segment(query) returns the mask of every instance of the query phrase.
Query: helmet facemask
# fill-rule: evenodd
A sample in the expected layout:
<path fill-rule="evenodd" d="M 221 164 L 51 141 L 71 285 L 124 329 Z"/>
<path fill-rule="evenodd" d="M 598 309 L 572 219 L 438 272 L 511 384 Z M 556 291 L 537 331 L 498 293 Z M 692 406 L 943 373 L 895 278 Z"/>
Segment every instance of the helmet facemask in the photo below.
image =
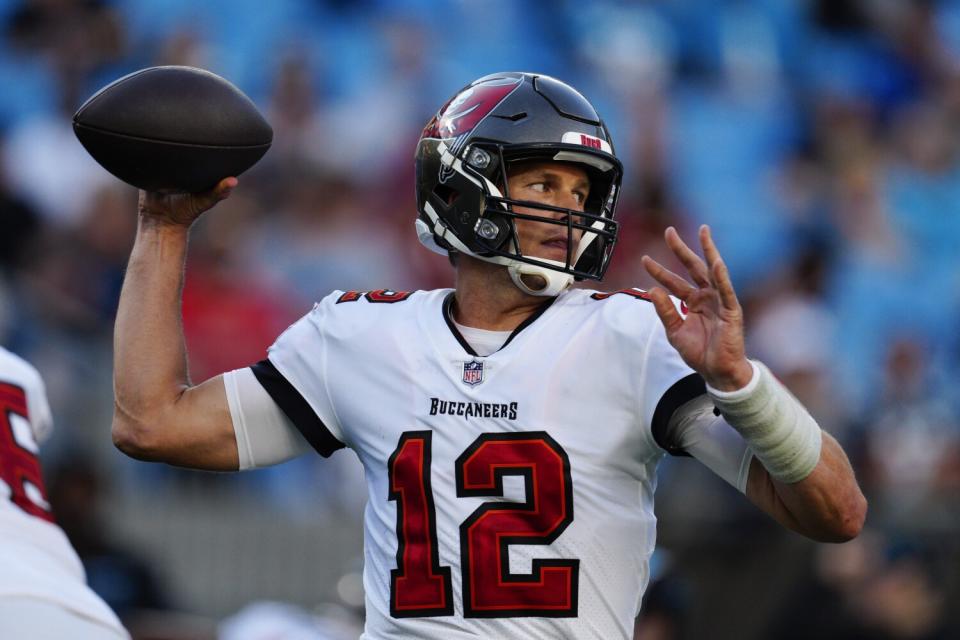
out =
<path fill-rule="evenodd" d="M 575 280 L 602 278 L 608 266 L 616 240 L 618 224 L 612 217 L 616 202 L 621 169 L 602 155 L 595 155 L 579 146 L 561 144 L 539 145 L 506 145 L 495 143 L 473 142 L 456 155 L 442 142 L 438 149 L 444 179 L 431 203 L 436 208 L 445 208 L 444 219 L 458 221 L 464 226 L 453 240 L 447 248 L 490 262 L 507 266 L 514 282 L 521 290 L 533 295 L 555 296 Z M 514 199 L 509 192 L 509 168 L 517 163 L 529 161 L 568 162 L 586 170 L 591 187 L 582 211 L 531 201 Z M 515 222 L 518 220 L 555 225 L 565 230 L 567 237 L 567 254 L 564 262 L 523 254 Z M 545 281 L 544 287 L 531 287 L 530 276 Z M 515 207 L 541 212 L 545 215 L 516 211 Z M 580 240 L 574 243 L 577 230 L 582 232 Z"/>

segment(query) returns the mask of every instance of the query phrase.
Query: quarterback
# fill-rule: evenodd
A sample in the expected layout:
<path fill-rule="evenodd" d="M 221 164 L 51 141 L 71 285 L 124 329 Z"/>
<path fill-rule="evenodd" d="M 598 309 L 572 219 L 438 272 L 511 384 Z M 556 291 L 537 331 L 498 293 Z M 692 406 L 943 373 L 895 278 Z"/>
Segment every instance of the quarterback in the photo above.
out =
<path fill-rule="evenodd" d="M 607 292 L 570 287 L 575 280 L 601 280 L 609 264 L 619 230 L 614 215 L 623 174 L 608 131 L 589 101 L 571 87 L 549 76 L 504 72 L 479 79 L 458 92 L 425 127 L 416 151 L 417 234 L 426 247 L 448 256 L 455 270 L 455 288 L 431 291 L 334 291 L 280 336 L 262 361 L 194 385 L 189 381 L 178 305 L 189 229 L 194 220 L 237 187 L 233 177 L 203 195 L 140 193 L 139 227 L 120 301 L 116 328 L 114 443 L 130 456 L 202 469 L 235 470 L 274 464 L 312 449 L 327 457 L 342 447 L 352 449 L 364 466 L 368 492 L 365 523 L 366 634 L 370 638 L 630 638 L 648 577 L 648 561 L 655 544 L 654 490 L 656 466 L 665 454 L 694 456 L 781 524 L 820 541 L 844 541 L 860 533 L 867 506 L 842 449 L 762 364 L 745 356 L 741 309 L 723 261 L 706 226 L 699 230 L 700 257 L 670 228 L 664 239 L 686 270 L 689 280 L 646 257 L 644 265 L 661 287 Z"/>
<path fill-rule="evenodd" d="M 56 524 L 47 501 L 38 454 L 38 445 L 51 433 L 52 419 L 42 379 L 34 367 L 9 351 L 0 347 L 0 568 L 0 638 L 29 638 L 35 640 L 53 640 L 63 638 L 82 640 L 120 640 L 129 636 L 112 610 L 87 586 L 83 565 L 64 533 Z"/>

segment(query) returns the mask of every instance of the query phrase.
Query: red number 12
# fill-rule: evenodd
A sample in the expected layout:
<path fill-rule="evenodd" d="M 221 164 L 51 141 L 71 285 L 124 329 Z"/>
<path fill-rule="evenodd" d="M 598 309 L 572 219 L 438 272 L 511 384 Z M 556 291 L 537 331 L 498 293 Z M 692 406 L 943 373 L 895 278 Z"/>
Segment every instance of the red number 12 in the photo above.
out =
<path fill-rule="evenodd" d="M 526 502 L 486 502 L 477 509 L 460 525 L 461 567 L 465 617 L 576 617 L 579 559 L 534 559 L 531 574 L 514 574 L 509 571 L 509 544 L 551 544 L 574 519 L 570 467 L 566 452 L 545 432 L 482 434 L 456 461 L 457 496 L 503 496 L 503 476 L 516 474 L 525 480 Z M 391 614 L 395 617 L 419 617 L 451 615 L 453 611 L 450 568 L 439 565 L 434 503 L 430 481 L 431 431 L 404 432 L 388 463 L 390 500 L 397 501 L 397 568 L 391 572 Z"/>

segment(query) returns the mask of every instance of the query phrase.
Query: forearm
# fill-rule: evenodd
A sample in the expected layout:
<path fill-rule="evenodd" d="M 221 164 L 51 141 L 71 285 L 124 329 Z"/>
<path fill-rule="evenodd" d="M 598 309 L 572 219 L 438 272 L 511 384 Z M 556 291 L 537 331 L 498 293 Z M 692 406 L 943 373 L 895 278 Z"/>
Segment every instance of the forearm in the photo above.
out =
<path fill-rule="evenodd" d="M 782 524 L 812 538 L 823 541 L 844 541 L 856 536 L 862 527 L 866 506 L 849 462 L 837 441 L 823 431 L 807 411 L 763 365 L 754 362 L 755 375 L 747 385 L 735 391 L 725 392 L 708 389 L 712 399 L 729 424 L 740 433 L 754 454 L 747 485 L 747 496 Z"/>
<path fill-rule="evenodd" d="M 141 220 L 123 284 L 115 326 L 114 349 L 115 436 L 118 427 L 137 428 L 145 422 L 154 420 L 189 387 L 187 363 L 181 317 L 181 296 L 188 232 L 186 227 Z"/>
<path fill-rule="evenodd" d="M 236 470 L 239 460 L 235 433 L 222 376 L 217 376 L 195 386 L 190 384 L 181 316 L 181 298 L 189 228 L 199 215 L 227 197 L 238 181 L 231 177 L 220 181 L 216 188 L 201 194 L 170 194 L 141 192 L 138 206 L 140 221 L 121 293 L 115 329 L 114 348 L 114 383 L 115 401 L 112 433 L 115 446 L 132 457 L 209 470 Z"/>
<path fill-rule="evenodd" d="M 748 483 L 747 496 L 758 506 L 782 524 L 810 538 L 823 542 L 843 542 L 856 537 L 862 528 L 867 510 L 867 503 L 855 479 L 854 472 L 845 453 L 835 439 L 827 433 L 823 433 L 820 460 L 812 472 L 801 481 L 789 484 L 773 480 L 756 458 L 752 463 Z"/>

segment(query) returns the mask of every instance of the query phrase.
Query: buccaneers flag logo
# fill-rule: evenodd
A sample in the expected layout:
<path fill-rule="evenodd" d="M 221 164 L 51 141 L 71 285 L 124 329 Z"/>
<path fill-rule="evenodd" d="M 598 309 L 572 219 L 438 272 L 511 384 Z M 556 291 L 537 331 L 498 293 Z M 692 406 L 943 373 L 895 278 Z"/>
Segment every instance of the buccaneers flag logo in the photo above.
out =
<path fill-rule="evenodd" d="M 424 129 L 422 137 L 446 139 L 457 138 L 471 131 L 512 92 L 521 84 L 522 78 L 495 78 L 470 87 L 461 92 L 443 107 Z"/>

